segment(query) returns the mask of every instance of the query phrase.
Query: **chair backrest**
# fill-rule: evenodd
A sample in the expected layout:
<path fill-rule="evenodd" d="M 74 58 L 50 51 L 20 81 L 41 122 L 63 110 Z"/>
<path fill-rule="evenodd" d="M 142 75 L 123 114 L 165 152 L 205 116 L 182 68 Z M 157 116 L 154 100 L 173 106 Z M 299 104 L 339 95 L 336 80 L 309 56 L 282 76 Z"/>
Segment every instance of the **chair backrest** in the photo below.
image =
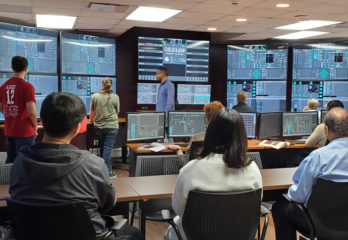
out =
<path fill-rule="evenodd" d="M 10 180 L 10 176 L 12 165 L 13 164 L 0 164 L 0 185 L 4 185 L 9 184 Z"/>
<path fill-rule="evenodd" d="M 71 144 L 82 150 L 87 150 L 87 132 L 83 132 L 85 133 L 80 133 L 73 138 L 70 143 Z"/>
<path fill-rule="evenodd" d="M 136 164 L 136 169 L 135 176 L 144 176 L 163 175 L 178 174 L 180 169 L 184 165 L 183 161 L 179 156 L 175 155 L 153 155 L 151 156 L 138 156 Z"/>
<path fill-rule="evenodd" d="M 74 203 L 58 205 L 48 206 L 27 205 L 11 199 L 7 199 L 7 205 L 10 212 L 16 240 L 48 240 L 46 239 L 55 240 L 95 240 L 96 234 L 87 212 L 82 203 Z"/>
<path fill-rule="evenodd" d="M 348 182 L 335 182 L 319 178 L 318 178 L 316 183 L 314 184 L 312 192 L 308 200 L 307 207 L 308 212 L 313 224 L 315 230 L 315 234 L 318 238 L 333 239 L 348 239 L 348 206 L 347 202 L 348 196 Z"/>
<path fill-rule="evenodd" d="M 253 160 L 254 162 L 255 160 L 255 162 L 259 168 L 259 169 L 263 169 L 262 161 L 261 160 L 260 153 L 258 152 L 247 152 L 247 156 Z"/>
<path fill-rule="evenodd" d="M 191 144 L 189 151 L 189 159 L 187 160 L 190 160 L 197 159 L 200 155 L 203 150 L 204 146 L 204 141 L 193 141 Z"/>
<path fill-rule="evenodd" d="M 241 192 L 224 192 L 216 193 L 212 192 L 190 191 L 186 205 L 182 221 L 184 230 L 188 239 L 193 240 L 209 240 L 213 239 L 226 240 L 234 239 L 253 240 L 257 230 L 259 222 L 261 199 L 261 189 L 256 190 Z"/>

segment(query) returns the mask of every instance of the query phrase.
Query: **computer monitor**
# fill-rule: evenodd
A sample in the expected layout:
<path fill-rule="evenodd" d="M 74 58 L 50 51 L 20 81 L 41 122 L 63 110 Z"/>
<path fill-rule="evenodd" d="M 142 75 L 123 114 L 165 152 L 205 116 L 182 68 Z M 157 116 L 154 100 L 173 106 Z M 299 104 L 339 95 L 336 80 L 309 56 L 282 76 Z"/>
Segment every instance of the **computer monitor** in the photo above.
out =
<path fill-rule="evenodd" d="M 246 92 L 247 98 L 247 105 L 255 109 L 256 107 L 256 82 L 254 81 L 227 81 L 227 107 L 228 109 L 232 109 L 232 107 L 238 104 L 237 98 L 237 94 L 242 91 Z"/>
<path fill-rule="evenodd" d="M 323 106 L 322 105 L 323 91 L 323 81 L 296 81 L 292 82 L 292 89 L 291 106 L 291 110 L 299 112 L 303 110 L 303 108 L 307 105 L 308 99 L 314 98 L 318 100 L 319 102 L 319 107 Z"/>
<path fill-rule="evenodd" d="M 203 85 L 183 84 L 178 84 L 177 87 L 177 100 L 178 104 L 189 105 L 202 105 L 207 104 L 210 102 L 210 98 L 211 86 L 209 85 Z"/>
<path fill-rule="evenodd" d="M 67 75 L 63 75 L 62 77 L 61 75 L 62 83 L 62 91 L 64 92 L 68 92 L 76 95 L 79 96 L 84 103 L 86 107 L 87 112 L 88 114 L 90 110 L 90 106 L 91 96 L 92 94 L 101 90 L 100 84 L 102 79 L 101 77 L 78 76 Z M 114 78 L 110 77 L 113 83 L 113 91 L 117 90 L 116 89 L 116 78 Z"/>
<path fill-rule="evenodd" d="M 256 134 L 257 114 L 255 113 L 240 113 L 240 114 L 243 119 L 247 135 L 247 136 L 249 139 L 253 139 L 256 138 Z"/>
<path fill-rule="evenodd" d="M 286 80 L 287 78 L 288 44 L 259 44 L 257 45 L 227 45 L 227 79 L 232 80 Z"/>
<path fill-rule="evenodd" d="M 293 80 L 335 80 L 347 80 L 348 66 L 348 58 L 347 60 L 348 49 L 347 44 L 323 43 L 316 44 L 297 44 L 293 45 Z"/>
<path fill-rule="evenodd" d="M 137 104 L 156 104 L 157 102 L 157 91 L 160 84 L 154 83 L 138 83 L 137 92 Z"/>
<path fill-rule="evenodd" d="M 103 76 L 116 76 L 116 40 L 112 38 L 106 38 L 95 36 L 62 32 L 61 35 L 61 73 L 64 74 L 92 75 Z"/>
<path fill-rule="evenodd" d="M 324 123 L 327 110 L 321 110 L 320 113 L 320 123 Z"/>
<path fill-rule="evenodd" d="M 283 113 L 283 137 L 302 136 L 310 136 L 313 131 L 318 124 L 318 112 L 316 111 L 311 111 L 307 112 L 293 112 Z"/>
<path fill-rule="evenodd" d="M 281 111 L 282 112 L 286 111 L 286 81 L 256 81 L 256 110 L 259 112 L 277 112 Z"/>
<path fill-rule="evenodd" d="M 165 112 L 153 112 L 151 113 L 127 113 L 127 141 L 151 140 L 162 139 L 165 137 Z"/>
<path fill-rule="evenodd" d="M 169 137 L 191 137 L 192 135 L 206 131 L 205 113 L 203 112 L 169 112 L 169 117 L 168 115 L 169 123 Z"/>
<path fill-rule="evenodd" d="M 259 116 L 259 133 L 258 131 L 259 139 L 261 140 L 273 138 L 281 138 L 282 136 L 282 112 L 269 112 L 267 113 L 260 113 Z"/>
<path fill-rule="evenodd" d="M 40 113 L 43 100 L 51 93 L 54 92 L 58 92 L 58 76 L 46 75 L 35 75 L 29 74 L 29 81 L 33 86 L 35 90 L 36 105 L 37 109 L 38 116 L 40 116 Z"/>
<path fill-rule="evenodd" d="M 202 41 L 182 39 L 147 37 L 141 37 L 138 38 L 138 79 L 146 81 L 156 81 L 155 74 L 158 67 L 161 66 L 165 67 L 168 71 L 169 78 L 171 81 L 194 82 L 208 82 L 209 64 L 209 41 Z"/>
<path fill-rule="evenodd" d="M 12 72 L 11 63 L 12 56 L 25 56 L 28 60 L 28 73 L 40 73 L 57 74 L 57 44 L 58 32 L 56 31 L 48 30 L 32 27 L 4 23 L 0 23 L 0 71 L 8 72 Z"/>

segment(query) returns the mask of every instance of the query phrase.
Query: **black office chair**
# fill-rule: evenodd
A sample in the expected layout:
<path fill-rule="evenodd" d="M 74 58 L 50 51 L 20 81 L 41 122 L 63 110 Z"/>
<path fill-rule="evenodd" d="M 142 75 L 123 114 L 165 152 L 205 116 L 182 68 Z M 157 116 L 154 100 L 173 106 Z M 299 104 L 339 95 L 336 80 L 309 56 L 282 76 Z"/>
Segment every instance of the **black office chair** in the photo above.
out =
<path fill-rule="evenodd" d="M 163 175 L 178 174 L 180 169 L 184 164 L 182 158 L 176 155 L 154 155 L 152 156 L 138 156 L 136 166 L 135 176 L 144 176 Z M 165 199 L 153 199 L 146 201 L 146 219 L 154 221 L 167 221 L 163 220 L 161 211 L 164 209 L 169 209 L 171 217 L 175 217 L 176 215 L 172 209 L 171 204 L 171 198 Z M 134 203 L 133 207 L 131 220 L 130 225 L 133 225 L 134 218 L 139 216 L 136 212 L 136 206 Z"/>
<path fill-rule="evenodd" d="M 17 240 L 65 240 L 96 240 L 96 233 L 85 208 L 82 203 L 73 203 L 57 205 L 43 206 L 25 204 L 11 199 L 6 199 L 11 216 L 11 225 L 13 226 L 15 238 Z M 107 235 L 103 236 L 106 240 L 113 232 L 109 232 Z"/>
<path fill-rule="evenodd" d="M 186 154 L 189 156 L 188 160 L 191 160 L 199 158 L 201 153 L 202 153 L 204 146 L 204 141 L 193 141 L 191 144 L 190 148 L 188 149 Z"/>
<path fill-rule="evenodd" d="M 300 204 L 296 204 L 301 210 L 310 228 L 310 234 L 300 233 L 312 240 L 316 238 L 321 239 L 339 240 L 348 239 L 348 206 L 347 202 L 348 196 L 348 182 L 335 182 L 319 178 L 313 187 L 312 192 L 308 200 L 306 210 Z"/>
<path fill-rule="evenodd" d="M 254 240 L 255 235 L 258 227 L 259 221 L 261 198 L 261 188 L 260 190 L 232 192 L 212 192 L 190 191 L 185 208 L 182 223 L 187 239 L 192 240 L 209 240 L 213 239 L 226 240 L 235 239 Z M 177 228 L 173 221 L 169 221 L 175 230 Z M 182 239 L 181 235 L 177 230 L 176 232 L 179 240 Z"/>
<path fill-rule="evenodd" d="M 261 233 L 260 229 L 260 225 L 259 223 L 258 232 L 258 239 L 265 239 L 265 237 L 269 221 L 269 219 L 268 215 L 270 212 L 272 208 L 272 205 L 266 202 L 261 202 L 260 216 L 265 218 L 263 228 Z M 259 168 L 259 169 L 263 169 L 262 161 L 261 160 L 260 153 L 258 152 L 247 152 L 247 156 L 255 162 Z"/>

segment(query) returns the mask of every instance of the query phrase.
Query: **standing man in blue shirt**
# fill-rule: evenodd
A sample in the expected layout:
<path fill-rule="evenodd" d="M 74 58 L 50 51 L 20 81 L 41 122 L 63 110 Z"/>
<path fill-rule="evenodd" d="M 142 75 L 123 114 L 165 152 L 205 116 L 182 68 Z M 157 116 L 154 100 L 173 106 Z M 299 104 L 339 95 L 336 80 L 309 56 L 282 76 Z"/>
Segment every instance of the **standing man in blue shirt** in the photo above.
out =
<path fill-rule="evenodd" d="M 168 80 L 168 74 L 167 69 L 163 67 L 159 67 L 156 72 L 156 80 L 160 82 L 160 85 L 157 92 L 157 98 L 156 111 L 159 112 L 166 112 L 167 116 L 169 111 L 174 111 L 175 109 L 175 93 L 174 84 Z"/>
<path fill-rule="evenodd" d="M 293 176 L 293 180 L 294 184 L 289 188 L 287 195 L 291 200 L 307 206 L 307 202 L 311 194 L 313 186 L 318 178 L 339 182 L 348 182 L 348 113 L 345 109 L 337 107 L 328 111 L 325 120 L 325 133 L 330 143 L 326 146 L 318 149 L 314 151 L 302 161 L 298 169 Z M 309 229 L 303 217 L 289 200 L 283 199 L 273 205 L 272 211 L 276 232 L 276 240 L 296 240 L 296 229 L 309 234 Z"/>

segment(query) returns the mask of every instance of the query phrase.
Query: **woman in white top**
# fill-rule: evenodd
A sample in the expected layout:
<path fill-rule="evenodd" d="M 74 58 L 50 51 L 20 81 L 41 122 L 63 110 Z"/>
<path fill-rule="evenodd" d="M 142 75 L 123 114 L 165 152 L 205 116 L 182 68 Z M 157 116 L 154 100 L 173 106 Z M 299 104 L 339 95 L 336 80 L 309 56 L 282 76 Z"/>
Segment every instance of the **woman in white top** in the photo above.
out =
<path fill-rule="evenodd" d="M 305 143 L 306 147 L 313 147 L 317 145 L 319 146 L 317 147 L 321 147 L 325 145 L 327 141 L 327 138 L 325 132 L 324 123 L 318 125 L 310 136 L 306 141 Z M 334 108 L 337 107 L 345 108 L 342 102 L 338 100 L 331 100 L 327 105 L 327 111 L 329 111 Z"/>
<path fill-rule="evenodd" d="M 181 169 L 172 198 L 172 207 L 178 216 L 174 220 L 178 225 L 185 240 L 184 232 L 181 225 L 181 217 L 183 216 L 188 195 L 191 190 L 198 190 L 214 192 L 249 190 L 256 190 L 262 188 L 262 180 L 260 172 L 255 162 L 251 161 L 247 156 L 247 135 L 242 117 L 234 110 L 221 109 L 219 113 L 212 119 L 207 129 L 204 142 L 204 148 L 200 159 L 192 160 Z M 177 239 L 174 230 L 169 227 L 165 237 L 170 240 Z"/>

